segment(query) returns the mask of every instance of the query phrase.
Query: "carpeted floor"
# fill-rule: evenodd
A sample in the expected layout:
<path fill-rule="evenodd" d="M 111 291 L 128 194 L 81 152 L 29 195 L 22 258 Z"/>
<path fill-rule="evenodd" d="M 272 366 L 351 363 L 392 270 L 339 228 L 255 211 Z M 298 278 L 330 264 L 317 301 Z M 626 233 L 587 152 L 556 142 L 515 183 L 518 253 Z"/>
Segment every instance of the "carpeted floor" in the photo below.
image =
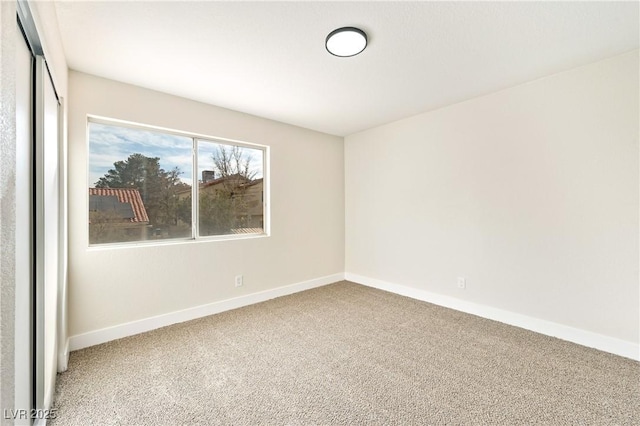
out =
<path fill-rule="evenodd" d="M 369 424 L 382 425 L 465 425 L 469 424 L 530 425 L 640 425 L 640 363 L 467 314 L 347 282 L 342 282 L 78 351 L 71 353 L 69 370 L 58 376 L 56 403 L 58 417 L 50 425 L 297 425 Z"/>

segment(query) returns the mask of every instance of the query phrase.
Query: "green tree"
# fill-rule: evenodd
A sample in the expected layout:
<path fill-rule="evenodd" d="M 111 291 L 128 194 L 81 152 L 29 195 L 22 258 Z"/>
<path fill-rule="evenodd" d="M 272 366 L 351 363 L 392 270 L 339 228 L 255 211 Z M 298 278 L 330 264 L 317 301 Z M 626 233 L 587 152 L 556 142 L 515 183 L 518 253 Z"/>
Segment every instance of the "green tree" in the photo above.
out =
<path fill-rule="evenodd" d="M 207 193 L 201 194 L 199 203 L 200 213 L 200 235 L 220 235 L 229 234 L 231 230 L 236 226 L 236 219 L 234 202 L 225 191 L 218 190 L 213 193 Z"/>
<path fill-rule="evenodd" d="M 109 171 L 94 184 L 96 188 L 127 188 L 136 189 L 140 192 L 150 223 L 154 227 L 168 227 L 177 225 L 180 214 L 181 203 L 177 196 L 178 191 L 190 188 L 190 186 L 180 181 L 181 172 L 178 167 L 167 171 L 160 167 L 160 157 L 147 157 L 138 153 L 130 155 L 126 160 L 114 162 L 114 168 Z"/>

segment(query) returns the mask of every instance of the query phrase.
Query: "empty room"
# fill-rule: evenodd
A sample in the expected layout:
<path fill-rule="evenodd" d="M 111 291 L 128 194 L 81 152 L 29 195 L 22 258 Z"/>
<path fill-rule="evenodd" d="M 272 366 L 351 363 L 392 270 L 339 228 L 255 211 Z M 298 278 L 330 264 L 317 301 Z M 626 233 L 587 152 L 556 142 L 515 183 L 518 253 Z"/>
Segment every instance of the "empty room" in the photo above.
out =
<path fill-rule="evenodd" d="M 640 2 L 309 1 L 4 1 L 0 2 L 0 123 L 1 346 L 0 417 L 3 425 L 515 425 L 640 425 Z"/>

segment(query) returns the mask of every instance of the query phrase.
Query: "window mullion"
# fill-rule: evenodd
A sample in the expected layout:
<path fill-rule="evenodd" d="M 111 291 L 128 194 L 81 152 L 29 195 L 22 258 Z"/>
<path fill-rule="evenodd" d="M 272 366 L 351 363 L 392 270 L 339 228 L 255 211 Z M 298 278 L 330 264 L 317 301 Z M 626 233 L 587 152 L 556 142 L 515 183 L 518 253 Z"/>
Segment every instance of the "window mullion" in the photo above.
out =
<path fill-rule="evenodd" d="M 199 235 L 199 221 L 198 217 L 199 207 L 198 191 L 199 187 L 198 180 L 198 142 L 197 138 L 192 138 L 193 143 L 192 146 L 192 162 L 193 166 L 192 171 L 192 238 L 197 239 Z"/>

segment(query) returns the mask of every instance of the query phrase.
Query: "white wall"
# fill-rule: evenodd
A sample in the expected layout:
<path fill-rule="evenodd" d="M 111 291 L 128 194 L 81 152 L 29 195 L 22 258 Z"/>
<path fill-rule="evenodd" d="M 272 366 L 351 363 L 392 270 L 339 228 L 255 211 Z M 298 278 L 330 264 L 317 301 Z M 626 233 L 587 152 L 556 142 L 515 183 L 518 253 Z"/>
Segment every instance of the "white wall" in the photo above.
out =
<path fill-rule="evenodd" d="M 346 197 L 346 278 L 351 275 L 438 294 L 625 341 L 637 346 L 639 339 L 639 189 L 638 156 L 639 123 L 638 50 L 626 54 L 458 104 L 348 136 L 345 141 Z M 457 276 L 467 277 L 467 290 L 460 290 L 455 286 Z"/>
<path fill-rule="evenodd" d="M 198 306 L 344 272 L 344 188 L 343 139 L 339 138 L 85 74 L 71 71 L 69 81 L 69 118 L 70 246 L 69 329 L 73 336 Z M 196 133 L 267 145 L 271 147 L 271 237 L 226 241 L 192 242 L 111 249 L 87 248 L 87 153 L 86 126 L 87 114 L 91 114 Z M 235 288 L 233 277 L 238 274 L 244 275 L 244 287 Z"/>

